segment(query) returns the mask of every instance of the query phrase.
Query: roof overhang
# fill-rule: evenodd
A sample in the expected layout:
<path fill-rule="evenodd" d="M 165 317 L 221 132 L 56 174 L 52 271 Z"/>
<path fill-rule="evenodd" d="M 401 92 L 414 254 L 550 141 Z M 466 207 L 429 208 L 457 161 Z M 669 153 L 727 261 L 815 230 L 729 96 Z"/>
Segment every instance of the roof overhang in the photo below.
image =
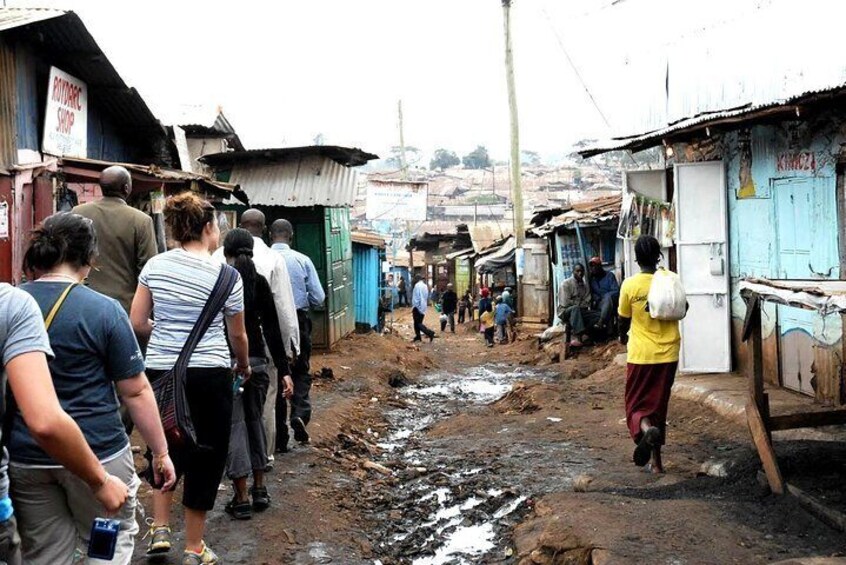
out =
<path fill-rule="evenodd" d="M 806 113 L 813 111 L 834 101 L 842 101 L 846 96 L 846 84 L 832 88 L 800 95 L 786 100 L 754 105 L 750 104 L 739 107 L 704 113 L 678 121 L 663 128 L 633 136 L 611 139 L 577 151 L 584 159 L 612 151 L 626 150 L 636 152 L 662 144 L 666 145 L 678 141 L 682 141 L 698 134 L 709 135 L 712 128 L 731 129 L 763 122 L 790 118 L 794 119 L 803 118 Z"/>
<path fill-rule="evenodd" d="M 344 166 L 353 167 L 364 165 L 371 160 L 378 159 L 377 155 L 366 152 L 358 148 L 352 148 L 337 146 L 303 146 L 301 147 L 277 148 L 259 149 L 218 153 L 205 155 L 198 160 L 208 166 L 220 168 L 233 165 L 237 163 L 256 162 L 268 163 L 289 161 L 304 157 L 315 156 L 322 156 L 332 160 Z"/>

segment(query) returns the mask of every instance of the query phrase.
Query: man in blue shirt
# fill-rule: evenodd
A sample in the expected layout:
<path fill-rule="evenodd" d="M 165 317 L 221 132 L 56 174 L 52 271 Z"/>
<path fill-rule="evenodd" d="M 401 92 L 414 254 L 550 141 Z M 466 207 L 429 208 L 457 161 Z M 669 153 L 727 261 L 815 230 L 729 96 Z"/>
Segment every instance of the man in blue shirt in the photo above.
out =
<path fill-rule="evenodd" d="M 415 337 L 413 341 L 417 342 L 422 341 L 421 333 L 425 334 L 429 339 L 431 344 L 435 336 L 435 332 L 425 326 L 423 322 L 428 305 L 429 297 L 429 288 L 419 275 L 415 277 L 415 283 L 412 293 L 412 310 L 414 325 Z"/>
<path fill-rule="evenodd" d="M 280 219 L 271 224 L 272 249 L 283 257 L 286 263 L 291 282 L 299 326 L 300 340 L 300 352 L 291 370 L 294 389 L 291 405 L 290 425 L 294 432 L 294 439 L 303 444 L 308 443 L 310 438 L 306 429 L 312 414 L 309 396 L 311 386 L 310 359 L 312 344 L 311 336 L 312 324 L 309 314 L 310 309 L 322 307 L 325 299 L 325 294 L 313 261 L 307 256 L 290 248 L 294 232 L 292 224 L 288 220 Z M 283 394 L 277 392 L 276 405 L 277 451 L 283 452 L 287 451 L 288 436 L 287 415 L 287 402 Z"/>
<path fill-rule="evenodd" d="M 507 328 L 515 311 L 504 300 L 502 296 L 496 298 L 496 305 L 494 311 L 495 321 L 497 328 L 499 343 L 504 344 L 509 342 L 509 336 Z"/>
<path fill-rule="evenodd" d="M 599 319 L 597 326 L 601 329 L 607 329 L 612 320 L 612 317 L 616 314 L 620 291 L 616 277 L 613 273 L 607 272 L 603 269 L 600 257 L 594 257 L 589 260 L 590 276 L 590 283 L 593 302 L 599 310 Z"/>

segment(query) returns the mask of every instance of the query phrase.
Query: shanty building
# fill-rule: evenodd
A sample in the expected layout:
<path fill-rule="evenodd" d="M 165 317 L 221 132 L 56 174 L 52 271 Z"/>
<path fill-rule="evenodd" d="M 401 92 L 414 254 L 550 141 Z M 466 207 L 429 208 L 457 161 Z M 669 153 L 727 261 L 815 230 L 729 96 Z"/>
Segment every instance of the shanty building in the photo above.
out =
<path fill-rule="evenodd" d="M 327 349 L 355 330 L 354 274 L 350 219 L 350 209 L 354 204 L 358 183 L 357 167 L 378 157 L 358 149 L 334 146 L 301 147 L 234 151 L 205 155 L 198 160 L 213 170 L 220 181 L 239 186 L 249 200 L 249 205 L 265 212 L 268 227 L 276 219 L 288 219 L 294 227 L 294 248 L 312 258 L 328 298 L 323 309 L 312 312 L 314 347 Z M 247 207 L 231 199 L 219 208 L 231 214 L 230 225 L 236 225 L 239 216 Z"/>
<path fill-rule="evenodd" d="M 176 161 L 176 151 L 165 130 L 135 89 L 126 85 L 75 13 L 63 10 L 2 7 L 0 11 L 0 180 L 0 281 L 17 283 L 22 279 L 21 264 L 26 241 L 33 226 L 54 212 L 100 196 L 97 180 L 101 169 L 116 163 L 147 163 L 143 165 L 128 165 L 134 180 L 133 205 L 154 213 L 150 190 L 162 193 L 193 189 L 221 198 L 230 194 L 234 187 L 197 175 L 169 169 Z M 163 230 L 159 230 L 160 246 L 164 246 Z"/>
<path fill-rule="evenodd" d="M 660 111 L 645 106 L 639 109 L 646 133 L 613 139 L 579 151 L 585 157 L 614 150 L 636 151 L 660 145 L 667 169 L 645 173 L 627 173 L 629 188 L 675 201 L 675 256 L 678 269 L 687 290 L 691 310 L 682 324 L 681 370 L 689 372 L 724 372 L 751 367 L 753 354 L 741 337 L 748 310 L 740 290 L 752 280 L 771 287 L 800 284 L 812 289 L 846 277 L 846 238 L 842 236 L 846 218 L 846 75 L 842 50 L 838 48 L 838 22 L 820 21 L 824 29 L 791 25 L 791 6 L 775 5 L 762 9 L 755 23 L 738 20 L 697 32 L 672 46 L 665 58 L 655 57 L 664 78 L 648 87 L 661 94 Z M 836 310 L 807 310 L 773 300 L 762 304 L 763 373 L 770 382 L 815 398 L 820 404 L 846 404 L 843 323 Z M 731 39 L 741 33 L 748 44 L 767 45 L 766 49 L 748 51 L 740 58 Z M 796 66 L 796 46 L 819 55 Z M 784 34 L 790 41 L 770 41 Z"/>
<path fill-rule="evenodd" d="M 385 284 L 385 278 L 382 267 L 385 262 L 385 240 L 376 233 L 361 231 L 353 231 L 351 235 L 353 257 L 355 318 L 356 331 L 360 333 L 366 333 L 380 328 L 380 311 L 382 307 L 382 299 L 387 297 L 386 306 L 390 309 L 393 298 L 387 292 L 392 291 Z"/>

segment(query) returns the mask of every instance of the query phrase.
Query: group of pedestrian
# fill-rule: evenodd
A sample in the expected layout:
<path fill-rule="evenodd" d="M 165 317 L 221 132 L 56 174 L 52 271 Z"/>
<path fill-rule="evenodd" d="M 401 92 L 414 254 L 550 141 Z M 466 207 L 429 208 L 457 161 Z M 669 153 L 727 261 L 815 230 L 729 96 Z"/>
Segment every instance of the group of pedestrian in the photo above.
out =
<path fill-rule="evenodd" d="M 558 295 L 558 317 L 570 327 L 572 334 L 571 347 L 581 347 L 593 337 L 597 339 L 609 338 L 609 331 L 613 324 L 620 295 L 620 288 L 615 275 L 605 270 L 599 257 L 592 257 L 589 262 L 590 281 L 585 280 L 585 265 L 577 264 L 573 267 L 572 275 L 561 284 Z"/>
<path fill-rule="evenodd" d="M 18 288 L 0 284 L 0 348 L 11 394 L 0 410 L 8 456 L 0 470 L 0 562 L 51 564 L 79 562 L 85 556 L 94 518 L 109 516 L 119 521 L 114 563 L 129 563 L 139 528 L 135 518 L 139 483 L 120 404 L 147 446 L 145 477 L 154 488 L 147 556 L 162 557 L 174 547 L 171 514 L 175 484 L 182 479 L 185 532 L 184 565 L 217 564 L 218 558 L 205 542 L 206 513 L 213 508 L 224 473 L 233 483 L 234 495 L 225 508 L 234 518 L 245 519 L 271 505 L 264 477 L 273 456 L 288 451 L 289 421 L 296 442 L 309 443 L 311 324 L 308 311 L 323 304 L 325 296 L 312 261 L 291 248 L 294 232 L 291 223 L 279 219 L 271 225 L 272 249 L 264 243 L 265 217 L 258 209 L 243 213 L 240 226 L 222 239 L 214 207 L 190 191 L 168 198 L 164 216 L 174 248 L 157 255 L 152 220 L 125 203 L 132 190 L 131 176 L 123 167 L 110 167 L 101 174 L 102 199 L 50 217 L 34 230 L 22 265 L 30 281 Z M 163 424 L 153 388 L 179 373 L 196 442 L 177 442 Z"/>

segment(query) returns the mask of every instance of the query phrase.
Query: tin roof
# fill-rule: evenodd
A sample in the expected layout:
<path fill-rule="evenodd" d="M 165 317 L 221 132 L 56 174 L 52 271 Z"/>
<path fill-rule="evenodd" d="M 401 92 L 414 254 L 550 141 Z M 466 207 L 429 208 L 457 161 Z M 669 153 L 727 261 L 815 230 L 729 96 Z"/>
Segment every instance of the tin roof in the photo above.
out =
<path fill-rule="evenodd" d="M 533 234 L 543 237 L 559 229 L 573 228 L 577 224 L 582 226 L 595 225 L 618 220 L 621 212 L 622 196 L 618 195 L 587 202 L 581 202 L 572 205 L 572 209 L 566 211 L 553 217 L 546 222 L 529 231 Z"/>
<path fill-rule="evenodd" d="M 0 33 L 4 37 L 32 45 L 34 49 L 48 56 L 51 63 L 86 83 L 90 94 L 127 136 L 134 135 L 142 139 L 155 140 L 170 144 L 166 132 L 137 91 L 126 84 L 88 31 L 79 17 L 72 11 L 32 8 L 15 8 L 1 7 L 0 12 Z"/>
<path fill-rule="evenodd" d="M 371 160 L 378 159 L 377 155 L 368 153 L 358 148 L 352 148 L 337 146 L 303 146 L 301 147 L 273 148 L 258 149 L 211 154 L 203 156 L 198 160 L 212 167 L 222 167 L 236 163 L 253 162 L 282 162 L 294 160 L 305 157 L 318 156 L 325 157 L 341 165 L 348 167 L 362 166 Z"/>
<path fill-rule="evenodd" d="M 386 245 L 385 239 L 378 234 L 373 232 L 361 231 L 351 231 L 351 239 L 352 243 L 369 246 L 371 247 L 384 248 Z"/>
<path fill-rule="evenodd" d="M 494 244 L 513 234 L 513 224 L 505 222 L 487 222 L 474 224 L 468 226 L 473 247 L 476 253 L 480 253 Z"/>

